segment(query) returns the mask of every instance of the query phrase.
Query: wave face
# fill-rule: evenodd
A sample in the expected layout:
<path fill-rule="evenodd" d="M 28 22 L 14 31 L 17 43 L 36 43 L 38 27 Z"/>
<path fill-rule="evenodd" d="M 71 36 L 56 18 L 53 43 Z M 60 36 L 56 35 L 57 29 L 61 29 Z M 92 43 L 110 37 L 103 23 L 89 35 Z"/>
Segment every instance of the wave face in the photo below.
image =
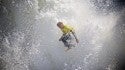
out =
<path fill-rule="evenodd" d="M 0 0 L 0 55 L 0 70 L 118 70 L 116 69 L 121 70 L 119 69 L 120 65 L 122 68 L 122 62 L 124 55 L 125 57 L 124 50 L 124 43 L 125 39 L 124 37 L 125 33 L 124 14 L 124 7 L 125 3 L 120 0 Z M 58 21 L 61 21 L 72 26 L 73 26 L 80 41 L 80 43 L 74 48 L 67 52 L 63 51 L 66 49 L 62 43 L 58 41 L 58 40 L 61 35 L 61 33 L 59 29 L 58 29 L 56 25 Z"/>

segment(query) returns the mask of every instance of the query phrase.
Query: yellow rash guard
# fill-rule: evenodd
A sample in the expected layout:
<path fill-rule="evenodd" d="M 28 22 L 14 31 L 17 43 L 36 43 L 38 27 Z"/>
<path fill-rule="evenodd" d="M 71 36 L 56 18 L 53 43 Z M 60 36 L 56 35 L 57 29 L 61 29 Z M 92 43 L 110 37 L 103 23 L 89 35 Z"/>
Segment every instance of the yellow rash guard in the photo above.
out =
<path fill-rule="evenodd" d="M 60 30 L 64 33 L 63 34 L 71 33 L 69 32 L 73 31 L 75 30 L 71 27 L 66 25 L 65 26 L 64 24 L 64 28 Z"/>

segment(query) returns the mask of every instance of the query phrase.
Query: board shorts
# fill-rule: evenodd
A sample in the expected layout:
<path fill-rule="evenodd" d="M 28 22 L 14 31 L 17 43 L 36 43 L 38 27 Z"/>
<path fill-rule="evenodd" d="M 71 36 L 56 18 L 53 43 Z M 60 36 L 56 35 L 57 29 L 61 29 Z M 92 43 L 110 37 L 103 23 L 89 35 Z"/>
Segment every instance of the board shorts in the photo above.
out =
<path fill-rule="evenodd" d="M 73 40 L 73 35 L 72 37 L 71 33 L 69 33 L 65 35 L 61 38 L 63 39 L 61 39 L 65 46 L 69 48 L 73 46 L 72 42 Z"/>

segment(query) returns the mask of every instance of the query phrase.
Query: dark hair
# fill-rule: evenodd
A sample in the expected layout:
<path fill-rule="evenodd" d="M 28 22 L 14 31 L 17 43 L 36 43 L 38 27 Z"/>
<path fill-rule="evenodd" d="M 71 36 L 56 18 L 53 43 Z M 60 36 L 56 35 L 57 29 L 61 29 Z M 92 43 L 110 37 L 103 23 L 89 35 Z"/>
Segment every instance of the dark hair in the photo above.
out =
<path fill-rule="evenodd" d="M 57 25 L 58 26 L 64 23 L 62 22 L 58 22 Z"/>

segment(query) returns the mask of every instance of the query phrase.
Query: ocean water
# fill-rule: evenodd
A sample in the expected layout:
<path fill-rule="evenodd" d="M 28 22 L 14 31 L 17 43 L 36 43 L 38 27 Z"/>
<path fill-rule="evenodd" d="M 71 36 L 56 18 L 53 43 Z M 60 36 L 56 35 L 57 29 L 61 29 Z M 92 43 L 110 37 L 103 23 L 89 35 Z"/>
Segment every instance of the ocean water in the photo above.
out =
<path fill-rule="evenodd" d="M 124 58 L 124 49 L 125 43 L 124 45 L 125 37 L 124 39 L 125 31 L 125 27 L 124 20 L 125 22 L 124 16 L 125 18 L 124 11 L 125 13 L 124 6 L 124 2 L 119 0 L 65 0 L 0 0 L 0 70 L 117 70 L 121 65 L 119 66 Z M 78 43 L 76 47 L 73 48 L 67 52 L 65 52 L 66 47 L 64 47 L 63 43 L 58 41 L 58 40 L 62 34 L 56 24 L 60 21 L 61 21 L 65 23 L 74 27 L 77 36 L 80 42 Z"/>

